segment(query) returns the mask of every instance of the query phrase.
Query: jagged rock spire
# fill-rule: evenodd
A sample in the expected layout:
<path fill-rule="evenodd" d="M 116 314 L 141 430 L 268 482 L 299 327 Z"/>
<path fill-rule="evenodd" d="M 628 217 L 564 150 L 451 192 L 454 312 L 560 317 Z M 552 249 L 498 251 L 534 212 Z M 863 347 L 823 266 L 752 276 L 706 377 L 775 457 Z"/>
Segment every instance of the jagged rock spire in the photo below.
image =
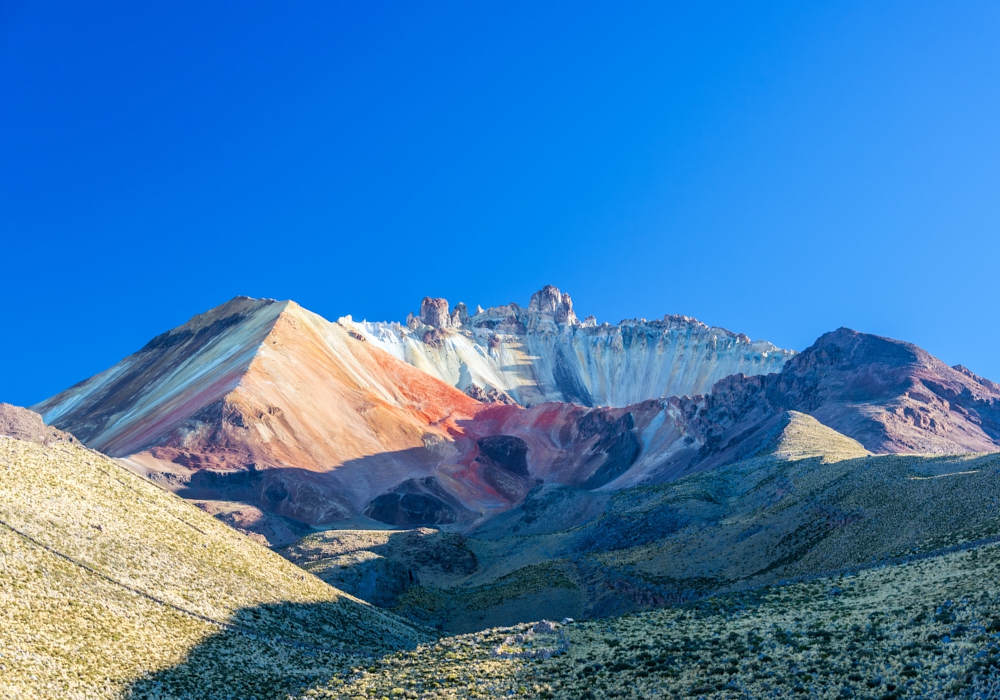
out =
<path fill-rule="evenodd" d="M 528 310 L 544 315 L 550 315 L 557 324 L 576 323 L 576 317 L 573 309 L 571 296 L 567 293 L 561 293 L 559 289 L 552 285 L 547 285 L 539 291 L 532 295 Z"/>
<path fill-rule="evenodd" d="M 453 326 L 451 315 L 449 313 L 449 305 L 447 300 L 442 298 L 436 298 L 426 297 L 422 300 L 420 314 L 420 320 L 426 325 L 439 328 L 445 328 Z"/>

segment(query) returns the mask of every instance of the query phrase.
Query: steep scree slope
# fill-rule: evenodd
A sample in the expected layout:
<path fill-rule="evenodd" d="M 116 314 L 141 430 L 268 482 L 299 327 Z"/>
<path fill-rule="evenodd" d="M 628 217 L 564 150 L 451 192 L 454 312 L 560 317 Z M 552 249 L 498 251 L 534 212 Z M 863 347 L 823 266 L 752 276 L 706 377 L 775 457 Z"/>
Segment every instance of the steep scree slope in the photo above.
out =
<path fill-rule="evenodd" d="M 238 298 L 162 335 L 114 367 L 36 406 L 48 422 L 68 429 L 88 444 L 116 457 L 129 457 L 126 464 L 190 498 L 242 501 L 311 524 L 325 523 L 354 515 L 391 486 L 413 479 L 415 490 L 436 490 L 423 482 L 453 449 L 450 434 L 460 432 L 457 421 L 470 419 L 486 406 L 372 346 L 338 324 L 330 323 L 292 303 Z M 437 500 L 452 520 L 461 504 Z"/>

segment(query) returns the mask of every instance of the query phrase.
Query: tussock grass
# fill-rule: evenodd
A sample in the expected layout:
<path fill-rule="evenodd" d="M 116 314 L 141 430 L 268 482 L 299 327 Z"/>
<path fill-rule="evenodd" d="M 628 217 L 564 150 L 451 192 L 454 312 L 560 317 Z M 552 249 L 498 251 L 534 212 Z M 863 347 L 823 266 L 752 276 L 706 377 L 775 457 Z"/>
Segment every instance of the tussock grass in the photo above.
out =
<path fill-rule="evenodd" d="M 5 698 L 190 697 L 284 697 L 307 681 L 300 671 L 322 662 L 325 677 L 352 664 L 358 653 L 376 653 L 425 640 L 426 635 L 395 617 L 344 594 L 173 495 L 123 469 L 112 460 L 78 446 L 56 445 L 49 448 L 0 436 L 0 574 L 0 687 Z M 241 650 L 224 669 L 204 655 L 207 650 Z M 269 690 L 246 692 L 278 667 L 283 682 Z"/>
<path fill-rule="evenodd" d="M 307 697 L 348 698 L 483 698 L 506 697 L 559 698 L 771 698 L 908 698 L 995 697 L 1000 655 L 1000 548 L 991 545 L 912 563 L 868 570 L 855 575 L 723 595 L 661 610 L 563 626 L 569 649 L 550 658 L 510 658 L 496 651 L 524 651 L 547 643 L 527 636 L 530 624 L 454 637 L 384 658 L 347 678 L 312 690 Z M 526 643 L 509 645 L 519 632 Z"/>

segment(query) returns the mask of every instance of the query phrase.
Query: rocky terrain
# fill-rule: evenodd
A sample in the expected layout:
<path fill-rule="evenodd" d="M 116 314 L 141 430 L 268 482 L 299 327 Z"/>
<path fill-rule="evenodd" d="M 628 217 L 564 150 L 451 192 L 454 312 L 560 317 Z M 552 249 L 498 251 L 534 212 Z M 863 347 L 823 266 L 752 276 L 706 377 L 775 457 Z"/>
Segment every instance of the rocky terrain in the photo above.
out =
<path fill-rule="evenodd" d="M 39 414 L 24 408 L 5 403 L 0 403 L 0 436 L 5 436 L 42 445 L 65 444 L 79 444 L 75 437 L 69 433 L 61 431 L 46 424 Z"/>
<path fill-rule="evenodd" d="M 756 415 L 791 409 L 810 414 L 822 423 L 861 442 L 867 449 L 879 453 L 952 453 L 996 450 L 1000 444 L 1000 386 L 959 366 L 952 368 L 910 343 L 879 337 L 843 328 L 820 337 L 810 348 L 793 358 L 778 374 L 765 377 L 730 377 L 713 388 L 706 405 L 710 420 L 722 426 L 727 420 L 740 427 Z"/>
<path fill-rule="evenodd" d="M 513 303 L 470 313 L 463 302 L 451 309 L 446 299 L 424 298 L 418 315 L 410 315 L 404 324 L 355 322 L 348 316 L 339 320 L 372 343 L 433 376 L 475 396 L 491 394 L 497 403 L 511 398 L 526 407 L 553 401 L 576 403 L 585 406 L 625 406 L 656 397 L 706 394 L 716 381 L 733 374 L 757 375 L 778 371 L 794 353 L 728 330 L 709 326 L 686 316 L 668 315 L 659 320 L 637 319 L 598 324 L 593 317 L 578 320 L 570 296 L 549 285 L 533 295 L 526 309 Z"/>
<path fill-rule="evenodd" d="M 611 490 L 550 483 L 536 484 L 518 504 L 464 534 L 429 528 L 405 530 L 332 530 L 310 534 L 275 553 L 229 527 L 272 516 L 236 503 L 187 503 L 112 460 L 43 430 L 37 441 L 0 437 L 0 686 L 13 698 L 409 698 L 489 698 L 513 696 L 567 698 L 734 697 L 994 697 L 1000 684 L 1000 591 L 993 583 L 1000 568 L 1000 454 L 931 455 L 874 454 L 805 413 L 786 410 L 752 456 L 663 483 Z M 530 463 L 516 442 L 495 440 L 477 444 L 478 460 L 517 475 Z M 5 409 L 24 436 L 39 435 L 38 422 L 25 410 Z M 482 410 L 524 416 L 538 410 L 495 405 Z"/>
<path fill-rule="evenodd" d="M 674 698 L 857 698 L 891 700 L 902 698 L 995 698 L 1000 690 L 1000 548 L 991 545 L 906 564 L 877 568 L 784 586 L 771 586 L 608 620 L 567 623 L 533 623 L 448 638 L 381 660 L 346 680 L 336 679 L 311 691 L 307 697 L 474 698 L 528 697 L 572 700 Z"/>

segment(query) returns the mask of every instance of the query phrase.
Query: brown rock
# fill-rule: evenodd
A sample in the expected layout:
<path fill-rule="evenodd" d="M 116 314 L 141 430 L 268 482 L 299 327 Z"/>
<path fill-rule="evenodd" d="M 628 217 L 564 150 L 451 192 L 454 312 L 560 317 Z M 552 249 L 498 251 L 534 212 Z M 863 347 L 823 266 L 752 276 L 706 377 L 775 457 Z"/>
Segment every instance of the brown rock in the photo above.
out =
<path fill-rule="evenodd" d="M 489 387 L 485 390 L 472 382 L 466 391 L 466 395 L 482 403 L 504 405 L 519 405 L 516 401 L 505 392 L 499 390 L 493 387 Z"/>
<path fill-rule="evenodd" d="M 426 297 L 421 302 L 420 320 L 426 325 L 437 328 L 447 328 L 452 326 L 452 318 L 449 312 L 449 305 L 446 299 Z"/>
<path fill-rule="evenodd" d="M 57 429 L 45 424 L 39 414 L 25 408 L 5 403 L 0 403 L 0 434 L 22 440 L 44 445 L 50 445 L 59 443 L 74 444 L 79 444 L 75 437 L 69 433 Z"/>

